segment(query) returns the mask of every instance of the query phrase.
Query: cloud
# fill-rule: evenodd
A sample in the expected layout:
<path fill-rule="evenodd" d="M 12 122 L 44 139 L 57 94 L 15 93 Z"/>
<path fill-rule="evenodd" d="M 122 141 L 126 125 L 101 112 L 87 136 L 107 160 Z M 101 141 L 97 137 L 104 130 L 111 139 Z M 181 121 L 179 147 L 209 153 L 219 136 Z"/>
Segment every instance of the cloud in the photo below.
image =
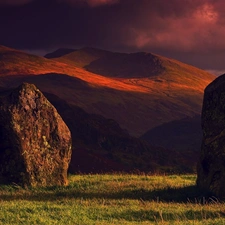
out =
<path fill-rule="evenodd" d="M 215 64 L 219 71 L 224 69 L 220 65 L 224 65 L 223 58 L 225 58 L 225 18 L 224 16 L 225 0 L 164 0 L 29 0 L 0 0 L 0 4 L 8 4 L 13 5 L 20 4 L 20 7 L 0 7 L 0 24 L 1 30 L 0 43 L 8 46 L 25 49 L 51 49 L 61 47 L 70 47 L 74 48 L 86 46 L 90 46 L 104 48 L 115 51 L 148 51 L 183 60 L 212 70 Z"/>
<path fill-rule="evenodd" d="M 94 7 L 104 5 L 109 5 L 114 4 L 119 2 L 119 0 L 66 0 L 67 2 L 76 4 L 77 2 L 81 3 L 84 2 L 88 4 L 89 6 Z"/>
<path fill-rule="evenodd" d="M 131 20 L 130 25 L 127 23 L 125 34 L 126 32 L 126 42 L 130 47 L 145 48 L 164 49 L 178 51 L 183 51 L 187 52 L 192 51 L 215 51 L 225 47 L 224 39 L 225 37 L 225 33 L 223 28 L 224 22 L 223 24 L 224 19 L 221 19 L 221 15 L 217 7 L 209 1 L 195 1 L 195 5 L 193 1 L 183 1 L 173 0 L 169 1 L 171 5 L 163 4 L 163 0 L 158 0 L 159 5 L 155 4 L 157 1 L 150 1 L 143 4 L 142 14 L 139 14 L 139 17 L 133 21 Z"/>
<path fill-rule="evenodd" d="M 52 0 L 58 3 L 65 3 L 69 4 L 73 6 L 86 6 L 95 7 L 107 5 L 111 5 L 119 2 L 121 0 Z"/>
<path fill-rule="evenodd" d="M 51 2 L 62 3 L 67 3 L 73 5 L 84 5 L 94 7 L 105 5 L 111 5 L 119 2 L 119 0 L 54 0 Z M 0 0 L 0 5 L 21 5 L 32 2 L 33 1 L 43 1 L 41 0 Z M 45 2 L 49 2 L 49 0 L 45 0 Z"/>
<path fill-rule="evenodd" d="M 30 2 L 33 0 L 0 0 L 0 5 L 22 5 Z"/>

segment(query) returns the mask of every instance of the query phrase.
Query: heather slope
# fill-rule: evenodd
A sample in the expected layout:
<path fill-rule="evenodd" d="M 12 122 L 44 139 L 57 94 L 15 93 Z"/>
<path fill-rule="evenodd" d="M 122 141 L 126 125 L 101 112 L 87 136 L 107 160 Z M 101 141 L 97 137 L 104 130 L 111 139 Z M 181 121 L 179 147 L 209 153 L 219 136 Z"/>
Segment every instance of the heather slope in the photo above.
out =
<path fill-rule="evenodd" d="M 63 63 L 58 63 L 54 61 L 48 60 L 43 57 L 38 56 L 30 54 L 17 50 L 5 47 L 6 46 L 0 46 L 0 76 L 13 75 L 39 74 L 46 73 L 47 73 L 51 71 L 56 71 L 62 69 L 65 65 L 61 64 Z"/>

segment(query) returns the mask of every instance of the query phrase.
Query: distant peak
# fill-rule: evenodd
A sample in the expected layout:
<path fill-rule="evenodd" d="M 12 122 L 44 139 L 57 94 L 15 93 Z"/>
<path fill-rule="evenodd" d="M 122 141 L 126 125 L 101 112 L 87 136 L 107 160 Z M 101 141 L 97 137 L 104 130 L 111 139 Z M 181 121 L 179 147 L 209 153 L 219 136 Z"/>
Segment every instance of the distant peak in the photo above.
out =
<path fill-rule="evenodd" d="M 44 56 L 46 58 L 56 58 L 66 55 L 75 51 L 78 51 L 75 49 L 64 48 L 60 48 L 55 51 L 50 53 L 49 53 Z"/>
<path fill-rule="evenodd" d="M 84 47 L 78 50 L 80 51 L 84 51 L 90 53 L 110 53 L 110 51 L 105 50 L 97 48 L 91 47 Z"/>

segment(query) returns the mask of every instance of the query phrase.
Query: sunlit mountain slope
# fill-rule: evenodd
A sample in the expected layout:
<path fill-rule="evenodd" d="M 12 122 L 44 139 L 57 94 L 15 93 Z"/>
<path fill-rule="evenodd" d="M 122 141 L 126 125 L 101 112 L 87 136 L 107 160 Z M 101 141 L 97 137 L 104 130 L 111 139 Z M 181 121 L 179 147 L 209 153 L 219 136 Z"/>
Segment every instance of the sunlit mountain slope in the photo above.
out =
<path fill-rule="evenodd" d="M 83 48 L 57 57 L 51 56 L 55 61 L 66 62 L 70 65 L 75 65 L 84 69 L 84 70 L 104 76 L 103 80 L 108 78 L 112 79 L 112 83 L 121 82 L 124 86 L 120 91 L 111 95 L 108 101 L 104 98 L 105 94 L 105 89 L 99 89 L 103 94 L 101 98 L 97 101 L 92 103 L 92 109 L 86 107 L 86 111 L 98 113 L 116 119 L 123 127 L 128 129 L 132 134 L 137 135 L 143 134 L 147 127 L 152 128 L 167 122 L 184 118 L 188 116 L 192 117 L 197 114 L 200 114 L 204 89 L 215 77 L 207 72 L 175 60 L 154 54 L 142 52 L 129 54 L 121 53 L 115 53 L 92 48 Z M 115 91 L 113 84 L 111 92 Z M 105 85 L 111 85 L 106 82 Z M 128 87 L 124 85 L 133 85 Z"/>
<path fill-rule="evenodd" d="M 181 119 L 185 117 L 200 114 L 204 89 L 215 77 L 207 72 L 177 61 L 160 56 L 148 53 L 134 53 L 130 54 L 120 53 L 116 53 L 90 48 L 84 48 L 80 50 L 76 50 L 58 57 L 49 59 L 32 55 L 2 46 L 0 49 L 0 85 L 3 87 L 10 87 L 18 85 L 22 81 L 28 81 L 34 83 L 42 90 L 56 95 L 65 100 L 70 104 L 79 106 L 89 113 L 96 113 L 115 120 L 132 135 L 139 136 L 143 134 L 147 131 L 166 122 Z"/>

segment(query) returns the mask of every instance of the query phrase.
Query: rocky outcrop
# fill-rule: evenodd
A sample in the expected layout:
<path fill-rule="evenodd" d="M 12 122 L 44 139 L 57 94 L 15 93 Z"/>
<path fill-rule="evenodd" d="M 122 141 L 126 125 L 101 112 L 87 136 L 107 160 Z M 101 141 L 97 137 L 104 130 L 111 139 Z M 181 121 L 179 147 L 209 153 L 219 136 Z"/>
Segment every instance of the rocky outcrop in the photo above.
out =
<path fill-rule="evenodd" d="M 2 92 L 1 94 L 0 103 L 0 174 L 1 182 L 12 182 L 19 183 L 23 185 L 40 186 L 65 185 L 68 183 L 67 176 L 67 172 L 71 156 L 71 135 L 68 128 L 56 110 L 40 91 L 32 84 L 24 83 L 15 90 Z"/>
<path fill-rule="evenodd" d="M 211 193 L 216 196 L 221 198 L 225 198 L 225 75 L 219 77 L 208 86 L 205 90 L 202 112 L 202 119 L 203 139 L 202 143 L 201 154 L 198 166 L 197 177 L 197 184 L 201 189 Z"/>

